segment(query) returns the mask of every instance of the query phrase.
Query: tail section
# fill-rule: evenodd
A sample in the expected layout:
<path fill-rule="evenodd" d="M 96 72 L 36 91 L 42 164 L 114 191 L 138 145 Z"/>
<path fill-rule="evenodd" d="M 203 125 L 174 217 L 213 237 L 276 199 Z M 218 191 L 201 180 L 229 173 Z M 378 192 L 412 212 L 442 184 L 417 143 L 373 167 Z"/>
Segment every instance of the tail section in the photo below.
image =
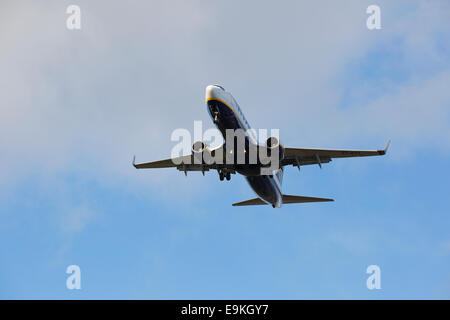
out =
<path fill-rule="evenodd" d="M 282 204 L 297 203 L 319 202 L 327 202 L 334 201 L 333 199 L 325 198 L 310 197 L 304 196 L 286 195 L 282 195 Z M 248 200 L 232 204 L 232 206 L 240 206 L 261 205 L 266 205 L 268 204 L 259 198 L 256 198 Z"/>

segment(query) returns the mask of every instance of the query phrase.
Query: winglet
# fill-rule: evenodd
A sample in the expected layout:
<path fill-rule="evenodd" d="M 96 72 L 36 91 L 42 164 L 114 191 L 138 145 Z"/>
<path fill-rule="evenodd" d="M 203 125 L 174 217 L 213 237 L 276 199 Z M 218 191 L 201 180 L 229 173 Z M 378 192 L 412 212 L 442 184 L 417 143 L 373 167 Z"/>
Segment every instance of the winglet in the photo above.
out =
<path fill-rule="evenodd" d="M 133 162 L 132 163 L 135 168 L 137 168 L 135 162 L 135 154 L 133 157 Z"/>
<path fill-rule="evenodd" d="M 381 155 L 385 155 L 387 152 L 389 148 L 391 140 L 388 140 L 387 144 L 386 145 L 385 149 L 381 150 L 378 150 L 378 153 Z"/>
<path fill-rule="evenodd" d="M 391 142 L 391 140 L 388 140 L 387 144 L 384 150 L 385 152 L 386 154 L 387 152 Z"/>

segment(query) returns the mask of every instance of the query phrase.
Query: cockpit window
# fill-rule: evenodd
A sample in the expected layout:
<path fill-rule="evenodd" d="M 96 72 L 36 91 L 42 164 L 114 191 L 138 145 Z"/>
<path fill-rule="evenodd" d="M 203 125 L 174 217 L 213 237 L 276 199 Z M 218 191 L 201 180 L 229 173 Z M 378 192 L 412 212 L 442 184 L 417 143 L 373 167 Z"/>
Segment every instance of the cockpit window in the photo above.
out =
<path fill-rule="evenodd" d="M 217 84 L 213 85 L 217 87 L 218 87 L 224 91 L 225 91 L 224 87 L 221 86 Z"/>

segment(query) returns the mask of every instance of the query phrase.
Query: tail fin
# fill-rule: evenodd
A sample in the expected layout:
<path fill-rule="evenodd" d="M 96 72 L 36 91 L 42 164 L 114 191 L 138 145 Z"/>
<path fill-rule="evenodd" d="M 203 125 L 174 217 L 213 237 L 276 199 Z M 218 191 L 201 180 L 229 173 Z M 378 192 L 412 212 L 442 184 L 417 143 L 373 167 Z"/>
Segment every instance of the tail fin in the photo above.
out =
<path fill-rule="evenodd" d="M 324 198 L 308 197 L 304 196 L 286 195 L 282 195 L 282 202 L 283 204 L 294 203 L 298 203 L 317 202 L 324 202 L 335 201 L 332 199 Z"/>

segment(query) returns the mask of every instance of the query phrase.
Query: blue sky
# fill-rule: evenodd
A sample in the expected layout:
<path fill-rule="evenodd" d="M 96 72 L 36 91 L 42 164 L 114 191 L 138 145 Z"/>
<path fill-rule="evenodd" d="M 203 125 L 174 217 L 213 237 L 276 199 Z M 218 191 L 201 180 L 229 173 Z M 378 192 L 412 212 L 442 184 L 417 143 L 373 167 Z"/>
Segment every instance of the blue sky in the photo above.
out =
<path fill-rule="evenodd" d="M 297 1 L 272 2 L 196 1 L 109 3 L 105 1 L 77 1 L 82 13 L 82 30 L 69 32 L 65 26 L 67 1 L 49 1 L 44 4 L 27 1 L 4 1 L 0 13 L 0 87 L 0 162 L 0 298 L 64 298 L 184 299 L 197 298 L 339 299 L 450 298 L 450 217 L 447 203 L 450 153 L 450 26 L 448 1 L 380 1 L 382 30 L 369 31 L 366 27 L 366 7 L 376 2 L 365 1 L 301 3 Z M 336 202 L 285 206 L 278 211 L 268 207 L 230 207 L 232 203 L 255 197 L 242 176 L 233 176 L 231 182 L 220 182 L 216 173 L 185 175 L 175 170 L 137 171 L 130 164 L 134 153 L 140 162 L 166 158 L 174 145 L 169 136 L 177 128 L 193 129 L 193 120 L 204 120 L 204 127 L 212 126 L 204 102 L 204 88 L 210 83 L 220 83 L 235 95 L 253 128 L 280 128 L 280 137 L 287 146 L 335 148 L 382 148 L 389 138 L 393 141 L 387 157 L 337 160 L 319 167 L 286 168 L 283 186 L 285 193 L 334 198 Z M 67 290 L 65 269 L 72 264 L 81 266 L 82 290 Z M 366 267 L 375 264 L 381 267 L 381 290 L 366 289 Z"/>

